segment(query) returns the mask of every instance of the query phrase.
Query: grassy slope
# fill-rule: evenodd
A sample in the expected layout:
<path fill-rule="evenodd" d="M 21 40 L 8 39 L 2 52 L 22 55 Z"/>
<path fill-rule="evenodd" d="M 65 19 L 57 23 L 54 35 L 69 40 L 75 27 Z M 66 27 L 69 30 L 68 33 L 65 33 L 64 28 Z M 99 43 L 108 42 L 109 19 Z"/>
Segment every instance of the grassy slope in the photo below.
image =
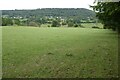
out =
<path fill-rule="evenodd" d="M 4 27 L 3 30 L 3 77 L 32 77 L 116 77 L 117 75 L 117 51 L 118 53 L 117 45 L 117 34 L 113 32 L 108 30 L 98 29 L 93 29 L 85 28 L 87 29 L 79 28 L 35 28 L 11 27 Z M 70 54 L 73 56 L 68 56 L 65 54 Z"/>

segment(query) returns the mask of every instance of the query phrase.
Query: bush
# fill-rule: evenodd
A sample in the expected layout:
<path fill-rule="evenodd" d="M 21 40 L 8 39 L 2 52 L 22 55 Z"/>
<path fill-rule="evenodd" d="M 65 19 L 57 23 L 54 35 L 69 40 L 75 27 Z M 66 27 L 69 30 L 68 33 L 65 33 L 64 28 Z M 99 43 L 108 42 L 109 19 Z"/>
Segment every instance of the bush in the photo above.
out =
<path fill-rule="evenodd" d="M 13 22 L 11 18 L 2 18 L 2 26 L 9 26 L 13 25 Z"/>
<path fill-rule="evenodd" d="M 80 24 L 79 26 L 82 28 L 86 28 L 84 26 Z"/>
<path fill-rule="evenodd" d="M 92 28 L 101 29 L 97 26 L 93 26 Z"/>
<path fill-rule="evenodd" d="M 104 27 L 103 25 L 103 29 L 106 29 L 105 25 Z"/>
<path fill-rule="evenodd" d="M 74 27 L 79 27 L 79 25 L 77 24 L 75 24 Z"/>
<path fill-rule="evenodd" d="M 35 22 L 31 22 L 30 21 L 29 26 L 39 27 L 40 25 Z"/>
<path fill-rule="evenodd" d="M 50 25 L 47 26 L 50 27 Z"/>
<path fill-rule="evenodd" d="M 13 22 L 14 25 L 18 25 L 19 27 L 20 23 L 20 20 L 18 19 L 14 19 Z"/>
<path fill-rule="evenodd" d="M 62 25 L 66 25 L 66 23 L 64 22 L 62 22 Z"/>
<path fill-rule="evenodd" d="M 73 27 L 74 25 L 74 23 L 72 22 L 68 22 L 68 27 Z"/>
<path fill-rule="evenodd" d="M 51 26 L 54 27 L 59 27 L 60 25 L 60 23 L 56 20 L 53 21 Z"/>

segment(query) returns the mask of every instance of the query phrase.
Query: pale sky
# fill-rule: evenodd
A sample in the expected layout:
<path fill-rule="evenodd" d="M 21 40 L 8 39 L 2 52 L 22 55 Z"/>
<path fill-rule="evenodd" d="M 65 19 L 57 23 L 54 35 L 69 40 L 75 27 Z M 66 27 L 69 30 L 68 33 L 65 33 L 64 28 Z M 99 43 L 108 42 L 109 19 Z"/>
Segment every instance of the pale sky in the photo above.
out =
<path fill-rule="evenodd" d="M 0 0 L 0 10 L 7 10 L 22 9 L 30 9 L 45 8 L 85 8 L 90 9 L 89 6 L 90 5 L 92 5 L 94 1 L 95 0 Z"/>

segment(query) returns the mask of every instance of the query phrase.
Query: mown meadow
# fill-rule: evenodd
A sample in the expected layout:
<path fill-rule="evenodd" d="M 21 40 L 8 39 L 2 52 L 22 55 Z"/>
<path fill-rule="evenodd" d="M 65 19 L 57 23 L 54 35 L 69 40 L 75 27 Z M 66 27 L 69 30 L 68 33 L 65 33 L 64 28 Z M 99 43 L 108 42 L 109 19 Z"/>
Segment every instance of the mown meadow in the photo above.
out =
<path fill-rule="evenodd" d="M 65 27 L 59 28 L 51 27 L 49 28 L 45 27 L 47 28 L 40 27 L 42 28 L 36 27 L 14 27 L 10 26 L 8 27 L 3 27 L 2 30 L 2 52 L 3 74 L 3 78 L 88 78 L 92 77 L 97 78 L 106 78 L 117 77 L 118 75 L 118 37 L 117 33 L 111 30 L 103 29 L 82 28 L 63 28 Z"/>

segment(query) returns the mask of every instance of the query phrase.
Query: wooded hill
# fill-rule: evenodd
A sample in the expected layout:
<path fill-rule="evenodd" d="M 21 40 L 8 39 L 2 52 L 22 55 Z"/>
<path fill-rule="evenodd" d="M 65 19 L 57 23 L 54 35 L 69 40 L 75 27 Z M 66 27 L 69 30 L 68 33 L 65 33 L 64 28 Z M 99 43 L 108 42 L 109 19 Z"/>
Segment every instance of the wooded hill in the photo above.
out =
<path fill-rule="evenodd" d="M 83 8 L 42 8 L 40 9 L 25 10 L 2 10 L 2 14 L 3 16 L 6 15 L 10 17 L 16 17 L 29 18 L 33 17 L 32 18 L 34 17 L 35 18 L 39 18 L 43 17 L 41 18 L 46 17 L 60 17 L 64 19 L 68 18 L 77 19 L 85 19 L 92 18 L 92 20 L 95 16 L 95 13 L 93 11 Z"/>

